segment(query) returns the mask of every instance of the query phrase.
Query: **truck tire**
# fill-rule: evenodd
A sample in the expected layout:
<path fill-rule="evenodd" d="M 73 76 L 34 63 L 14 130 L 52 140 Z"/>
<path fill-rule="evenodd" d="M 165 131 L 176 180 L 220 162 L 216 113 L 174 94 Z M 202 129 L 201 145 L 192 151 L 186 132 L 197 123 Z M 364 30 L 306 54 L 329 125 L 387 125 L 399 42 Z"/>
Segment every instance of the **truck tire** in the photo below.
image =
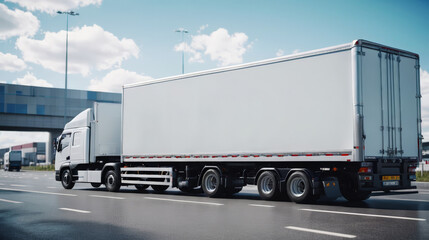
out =
<path fill-rule="evenodd" d="M 61 176 L 61 180 L 62 186 L 66 189 L 72 189 L 74 187 L 75 183 L 73 181 L 71 171 L 69 169 L 65 169 L 62 173 Z"/>
<path fill-rule="evenodd" d="M 163 192 L 167 189 L 168 189 L 169 186 L 167 185 L 151 185 L 152 189 L 156 192 L 160 192 L 159 193 Z"/>
<path fill-rule="evenodd" d="M 203 176 L 201 185 L 204 192 L 207 196 L 213 198 L 222 196 L 222 195 L 224 191 L 223 187 L 221 185 L 221 178 L 219 172 L 213 169 L 210 169 L 205 172 Z"/>
<path fill-rule="evenodd" d="M 106 173 L 105 180 L 106 189 L 111 192 L 115 192 L 119 191 L 121 184 L 121 180 L 117 173 L 113 170 L 110 170 Z"/>
<path fill-rule="evenodd" d="M 142 191 L 146 190 L 149 186 L 150 185 L 137 184 L 139 185 L 135 185 L 135 187 L 138 191 Z"/>
<path fill-rule="evenodd" d="M 275 175 L 272 171 L 264 171 L 259 177 L 257 183 L 258 191 L 261 198 L 265 200 L 276 200 L 280 193 L 279 186 L 277 179 Z"/>
<path fill-rule="evenodd" d="M 290 200 L 297 203 L 303 203 L 308 202 L 312 200 L 311 186 L 310 181 L 305 173 L 301 172 L 297 171 L 299 172 L 294 172 L 288 179 L 286 185 L 287 194 Z"/>
<path fill-rule="evenodd" d="M 91 183 L 91 186 L 95 188 L 99 188 L 101 185 L 101 183 Z"/>

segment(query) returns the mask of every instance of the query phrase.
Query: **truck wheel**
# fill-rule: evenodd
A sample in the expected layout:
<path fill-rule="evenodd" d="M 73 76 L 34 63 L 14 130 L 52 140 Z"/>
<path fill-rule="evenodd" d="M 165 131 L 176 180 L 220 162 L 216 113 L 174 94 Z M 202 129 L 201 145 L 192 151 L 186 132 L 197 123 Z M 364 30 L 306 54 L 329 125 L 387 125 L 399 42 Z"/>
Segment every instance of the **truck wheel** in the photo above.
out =
<path fill-rule="evenodd" d="M 69 169 L 65 169 L 62 173 L 61 175 L 61 179 L 62 185 L 65 189 L 72 189 L 74 187 L 75 183 L 73 181 L 71 171 Z"/>
<path fill-rule="evenodd" d="M 264 171 L 259 177 L 257 183 L 258 191 L 261 198 L 265 200 L 274 200 L 278 197 L 280 190 L 279 192 L 278 182 L 273 172 L 269 171 Z"/>
<path fill-rule="evenodd" d="M 217 170 L 212 169 L 208 169 L 203 176 L 202 183 L 202 188 L 205 194 L 209 197 L 220 197 L 223 193 L 223 188 L 221 185 L 221 181 L 220 175 Z"/>
<path fill-rule="evenodd" d="M 290 200 L 297 203 L 304 203 L 310 201 L 312 196 L 311 191 L 311 185 L 309 180 L 306 174 L 302 172 L 294 172 L 289 178 L 286 183 L 287 189 L 287 194 Z"/>
<path fill-rule="evenodd" d="M 146 190 L 149 186 L 150 185 L 146 185 L 140 184 L 139 185 L 135 185 L 136 189 L 140 191 L 142 191 Z"/>
<path fill-rule="evenodd" d="M 97 188 L 101 186 L 101 183 L 91 183 L 91 185 L 92 187 Z"/>
<path fill-rule="evenodd" d="M 111 192 L 115 192 L 119 191 L 121 185 L 121 181 L 119 177 L 115 171 L 111 170 L 109 170 L 106 175 L 105 177 L 105 181 L 106 189 Z"/>
<path fill-rule="evenodd" d="M 152 189 L 156 192 L 163 192 L 167 189 L 168 189 L 169 186 L 167 185 L 151 185 Z"/>

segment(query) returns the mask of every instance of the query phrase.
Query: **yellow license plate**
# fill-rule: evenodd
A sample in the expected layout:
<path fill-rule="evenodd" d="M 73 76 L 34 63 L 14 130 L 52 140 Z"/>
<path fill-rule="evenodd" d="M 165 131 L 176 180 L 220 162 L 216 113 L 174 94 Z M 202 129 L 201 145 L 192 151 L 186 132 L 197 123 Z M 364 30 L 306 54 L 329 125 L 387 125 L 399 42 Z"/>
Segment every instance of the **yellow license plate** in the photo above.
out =
<path fill-rule="evenodd" d="M 400 180 L 400 176 L 382 176 L 382 180 L 385 181 L 396 180 Z"/>

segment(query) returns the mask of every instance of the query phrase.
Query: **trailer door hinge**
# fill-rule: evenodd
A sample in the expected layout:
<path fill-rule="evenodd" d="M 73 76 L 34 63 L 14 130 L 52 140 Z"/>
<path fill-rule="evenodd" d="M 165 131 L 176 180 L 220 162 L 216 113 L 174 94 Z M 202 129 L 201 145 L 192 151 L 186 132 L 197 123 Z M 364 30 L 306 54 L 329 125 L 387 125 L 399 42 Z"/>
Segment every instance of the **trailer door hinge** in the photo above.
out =
<path fill-rule="evenodd" d="M 415 65 L 415 68 L 418 69 L 420 68 L 420 65 Z"/>
<path fill-rule="evenodd" d="M 380 129 L 382 131 L 384 131 L 384 126 L 381 126 Z"/>
<path fill-rule="evenodd" d="M 399 56 L 397 58 L 397 62 L 401 62 L 401 60 Z"/>
<path fill-rule="evenodd" d="M 361 51 L 358 51 L 357 54 L 360 55 L 365 56 L 365 52 Z"/>

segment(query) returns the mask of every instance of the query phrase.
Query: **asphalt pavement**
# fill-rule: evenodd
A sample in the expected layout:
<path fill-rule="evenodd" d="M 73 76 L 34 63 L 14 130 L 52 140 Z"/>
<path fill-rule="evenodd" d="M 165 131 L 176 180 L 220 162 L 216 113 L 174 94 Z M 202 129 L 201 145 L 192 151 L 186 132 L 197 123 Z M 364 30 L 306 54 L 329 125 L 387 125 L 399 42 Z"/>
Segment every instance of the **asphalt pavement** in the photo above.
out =
<path fill-rule="evenodd" d="M 114 193 L 109 192 L 102 187 L 96 189 L 85 183 L 77 183 L 71 191 L 63 189 L 60 182 L 55 181 L 53 172 L 37 172 L 33 171 L 11 172 L 0 171 L 0 239 L 179 239 L 329 239 L 429 239 L 429 184 L 417 184 L 419 193 L 398 195 L 381 195 L 377 192 L 368 200 L 358 203 L 350 203 L 342 198 L 332 201 L 321 201 L 311 204 L 300 204 L 284 201 L 265 201 L 260 199 L 254 186 L 245 187 L 243 191 L 229 198 L 208 198 L 199 193 L 186 194 L 174 189 L 168 189 L 165 193 L 157 194 L 149 188 L 146 192 L 138 192 L 133 186 L 122 187 L 120 192 Z"/>

